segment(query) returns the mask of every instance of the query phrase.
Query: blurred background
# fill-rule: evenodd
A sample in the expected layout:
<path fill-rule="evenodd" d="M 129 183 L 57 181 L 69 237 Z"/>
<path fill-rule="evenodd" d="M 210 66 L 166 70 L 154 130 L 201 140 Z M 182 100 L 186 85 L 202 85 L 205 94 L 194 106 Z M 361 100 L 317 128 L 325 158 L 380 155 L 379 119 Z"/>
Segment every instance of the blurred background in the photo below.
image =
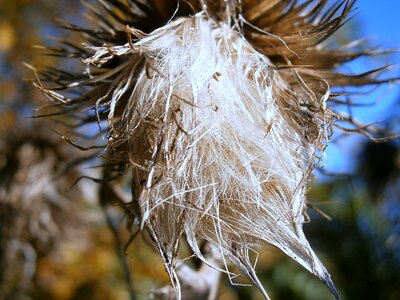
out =
<path fill-rule="evenodd" d="M 76 149 L 51 129 L 56 127 L 50 120 L 29 118 L 35 114 L 35 109 L 46 105 L 46 97 L 26 78 L 32 78 L 32 71 L 23 64 L 55 66 L 59 63 L 55 57 L 40 55 L 36 45 L 54 45 L 50 36 L 67 39 L 73 34 L 54 26 L 54 19 L 60 17 L 74 23 L 82 23 L 83 4 L 77 0 L 0 0 L 0 299 L 108 300 L 115 299 L 129 299 L 124 270 L 115 245 L 115 237 L 107 224 L 104 212 L 96 199 L 97 186 L 89 180 L 82 180 L 74 184 L 79 176 L 96 173 L 95 169 L 77 163 L 82 160 L 82 154 L 75 157 Z M 371 299 L 400 300 L 400 145 L 398 140 L 377 145 L 360 136 L 338 133 L 333 136 L 324 163 L 325 171 L 316 171 L 316 181 L 310 185 L 309 197 L 311 222 L 303 227 L 311 244 L 331 273 L 342 299 Z M 272 299 L 334 299 L 326 287 L 295 263 L 274 249 L 268 249 L 260 254 L 257 271 Z M 371 36 L 368 45 L 382 49 L 399 49 L 400 2 L 389 0 L 375 1 L 359 1 L 353 19 L 335 35 L 337 41 L 349 41 Z M 354 117 L 366 123 L 374 123 L 391 131 L 400 132 L 400 91 L 398 86 L 389 84 L 381 87 L 371 87 L 358 91 L 357 102 L 364 104 L 351 110 Z M 166 284 L 168 280 L 158 255 L 150 245 L 148 238 L 139 236 L 127 250 L 127 262 L 132 271 L 134 289 L 139 299 L 151 298 L 148 292 Z M 400 54 L 361 58 L 347 65 L 346 71 L 360 73 L 385 65 L 400 62 Z M 263 299 L 256 289 L 238 285 L 231 286 L 228 278 L 223 277 L 219 299 Z M 119 238 L 127 242 L 130 233 L 121 225 L 123 218 L 118 212 L 112 211 L 115 220 L 120 220 Z M 400 77 L 399 68 L 395 65 L 386 73 L 386 77 Z M 58 180 L 59 174 L 65 174 Z"/>

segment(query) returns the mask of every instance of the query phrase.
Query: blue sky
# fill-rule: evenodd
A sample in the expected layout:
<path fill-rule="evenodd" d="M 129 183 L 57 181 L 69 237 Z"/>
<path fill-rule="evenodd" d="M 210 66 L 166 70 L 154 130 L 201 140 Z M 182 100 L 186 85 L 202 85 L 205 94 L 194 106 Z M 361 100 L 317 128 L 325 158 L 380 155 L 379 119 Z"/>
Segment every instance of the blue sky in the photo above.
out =
<path fill-rule="evenodd" d="M 359 0 L 356 4 L 356 16 L 346 26 L 354 29 L 354 35 L 358 38 L 371 37 L 371 45 L 378 45 L 380 49 L 400 49 L 400 1 L 396 0 Z M 398 85 L 390 85 L 379 88 L 369 95 L 361 97 L 357 100 L 377 103 L 372 107 L 362 108 L 353 110 L 355 116 L 359 119 L 367 123 L 374 122 L 382 122 L 390 116 L 400 115 L 395 109 L 400 109 L 399 101 L 400 97 L 400 89 Z M 327 158 L 325 162 L 326 169 L 338 172 L 349 172 L 354 169 L 356 160 L 355 156 L 359 153 L 360 145 L 359 143 L 365 140 L 359 136 L 355 136 L 341 140 L 338 145 L 332 144 L 327 148 Z M 372 62 L 368 59 L 360 59 L 349 65 L 349 70 L 354 73 L 360 73 L 383 65 L 396 63 L 400 65 L 400 54 L 380 57 Z M 388 76 L 400 77 L 400 66 L 395 66 Z M 396 102 L 397 104 L 396 108 L 393 107 Z"/>
<path fill-rule="evenodd" d="M 364 34 L 377 36 L 383 42 L 385 46 L 399 47 L 400 43 L 400 36 L 398 32 L 400 29 L 400 18 L 399 14 L 400 10 L 400 1 L 396 0 L 359 0 L 356 5 L 358 8 L 359 13 L 355 20 L 362 22 L 362 29 Z"/>

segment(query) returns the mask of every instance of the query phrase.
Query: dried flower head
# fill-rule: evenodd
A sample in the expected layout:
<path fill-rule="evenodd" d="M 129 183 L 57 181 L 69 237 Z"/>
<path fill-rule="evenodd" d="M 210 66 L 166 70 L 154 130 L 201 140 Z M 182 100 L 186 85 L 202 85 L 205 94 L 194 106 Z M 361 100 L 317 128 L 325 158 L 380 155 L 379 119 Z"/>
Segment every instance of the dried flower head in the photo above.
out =
<path fill-rule="evenodd" d="M 68 153 L 58 141 L 50 137 L 47 128 L 35 125 L 30 129 L 16 124 L 12 129 L 0 134 L 0 144 L 0 299 L 20 298 L 24 296 L 16 293 L 23 293 L 32 288 L 38 260 L 54 254 L 61 242 L 80 220 L 77 212 L 78 202 L 83 198 L 77 190 L 67 194 L 66 188 L 72 185 L 78 173 L 75 168 L 68 168 Z"/>
<path fill-rule="evenodd" d="M 99 2 L 107 14 L 87 4 L 94 26 L 90 29 L 64 23 L 65 28 L 81 33 L 86 41 L 83 45 L 74 45 L 65 40 L 63 48 L 53 48 L 50 54 L 76 58 L 86 65 L 83 72 L 67 73 L 61 70 L 38 70 L 41 79 L 37 84 L 55 105 L 58 111 L 83 120 L 80 125 L 98 121 L 100 130 L 108 139 L 102 155 L 108 168 L 129 171 L 132 177 L 132 195 L 130 211 L 139 227 L 148 232 L 159 250 L 178 299 L 180 295 L 179 279 L 175 271 L 180 241 L 185 238 L 195 255 L 207 263 L 199 244 L 205 241 L 218 248 L 225 266 L 221 269 L 231 275 L 227 265 L 235 265 L 268 297 L 255 272 L 249 252 L 266 245 L 276 246 L 326 283 L 337 298 L 337 293 L 326 269 L 311 248 L 301 229 L 306 215 L 305 188 L 328 142 L 335 119 L 340 117 L 330 102 L 334 98 L 329 87 L 355 86 L 383 82 L 372 77 L 371 73 L 353 76 L 340 73 L 335 68 L 360 56 L 375 53 L 326 48 L 325 40 L 341 27 L 352 10 L 354 1 L 341 1 L 327 9 L 325 0 L 300 2 L 293 0 L 230 0 L 226 1 L 190 0 L 146 0 L 104 0 Z M 78 96 L 71 97 L 72 92 L 78 92 Z"/>

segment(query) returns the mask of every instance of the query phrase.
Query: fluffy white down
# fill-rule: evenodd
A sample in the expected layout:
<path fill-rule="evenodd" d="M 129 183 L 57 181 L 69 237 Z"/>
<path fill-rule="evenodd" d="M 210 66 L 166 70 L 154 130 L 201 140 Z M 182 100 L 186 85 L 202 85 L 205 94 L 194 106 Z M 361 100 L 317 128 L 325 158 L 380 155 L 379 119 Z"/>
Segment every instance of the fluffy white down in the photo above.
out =
<path fill-rule="evenodd" d="M 184 235 L 197 257 L 204 259 L 199 244 L 205 240 L 217 246 L 223 256 L 227 273 L 229 263 L 234 264 L 266 294 L 256 275 L 248 252 L 267 243 L 276 246 L 324 281 L 329 281 L 329 275 L 310 247 L 302 231 L 305 206 L 305 188 L 317 149 L 315 143 L 307 141 L 302 134 L 301 124 L 287 118 L 297 111 L 287 112 L 289 100 L 277 91 L 287 87 L 267 58 L 253 49 L 238 31 L 224 23 L 218 24 L 203 15 L 199 14 L 189 18 L 180 18 L 132 43 L 115 48 L 103 47 L 97 48 L 96 55 L 90 59 L 90 63 L 103 63 L 115 56 L 130 56 L 129 60 L 122 65 L 126 69 L 115 80 L 109 115 L 111 134 L 108 147 L 114 149 L 125 145 L 134 182 L 133 203 L 139 224 L 147 230 L 156 242 L 179 298 L 179 282 L 174 270 L 180 240 Z"/>

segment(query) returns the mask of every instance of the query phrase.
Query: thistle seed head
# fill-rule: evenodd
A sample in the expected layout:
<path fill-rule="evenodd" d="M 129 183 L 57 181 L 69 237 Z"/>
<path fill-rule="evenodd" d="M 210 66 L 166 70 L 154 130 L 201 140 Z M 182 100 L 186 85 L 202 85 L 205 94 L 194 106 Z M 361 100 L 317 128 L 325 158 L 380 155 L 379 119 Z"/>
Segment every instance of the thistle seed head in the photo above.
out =
<path fill-rule="evenodd" d="M 196 256 L 208 263 L 198 245 L 206 240 L 220 251 L 225 266 L 211 265 L 231 275 L 227 265 L 234 264 L 268 297 L 256 274 L 250 255 L 253 250 L 268 245 L 276 246 L 322 280 L 337 295 L 329 274 L 308 243 L 301 229 L 306 215 L 306 186 L 327 145 L 335 119 L 340 117 L 332 103 L 331 87 L 353 86 L 384 82 L 371 77 L 371 73 L 355 76 L 338 73 L 336 67 L 359 56 L 374 53 L 329 49 L 325 47 L 324 41 L 341 27 L 352 9 L 354 1 L 337 2 L 330 10 L 323 9 L 327 1 L 315 1 L 299 4 L 295 1 L 274 0 L 200 1 L 149 0 L 145 1 L 99 1 L 110 16 L 104 18 L 96 8 L 88 7 L 96 23 L 92 30 L 64 23 L 65 28 L 80 32 L 87 41 L 84 47 L 66 45 L 65 50 L 53 49 L 53 54 L 63 54 L 80 59 L 85 65 L 84 73 L 67 75 L 61 72 L 48 78 L 59 85 L 54 89 L 40 86 L 44 93 L 64 112 L 74 117 L 84 116 L 85 123 L 98 121 L 107 137 L 107 144 L 102 154 L 108 165 L 115 164 L 132 176 L 131 213 L 139 226 L 150 234 L 159 250 L 178 298 L 180 294 L 179 279 L 175 272 L 180 240 L 185 239 Z M 58 90 L 79 91 L 78 96 L 70 98 Z"/>

